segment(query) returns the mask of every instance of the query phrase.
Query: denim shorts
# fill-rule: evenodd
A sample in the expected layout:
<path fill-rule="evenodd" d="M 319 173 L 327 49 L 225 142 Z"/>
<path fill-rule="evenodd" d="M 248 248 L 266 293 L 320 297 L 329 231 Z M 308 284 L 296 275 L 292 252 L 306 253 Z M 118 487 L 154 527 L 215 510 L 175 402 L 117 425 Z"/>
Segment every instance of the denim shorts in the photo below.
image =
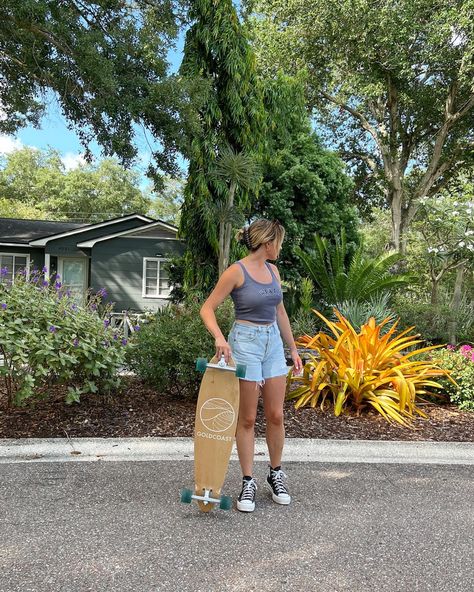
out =
<path fill-rule="evenodd" d="M 246 377 L 241 380 L 254 381 L 263 384 L 264 380 L 288 374 L 282 339 L 276 322 L 269 325 L 251 325 L 235 322 L 230 332 L 228 340 L 232 353 L 232 357 L 237 364 L 246 364 Z"/>

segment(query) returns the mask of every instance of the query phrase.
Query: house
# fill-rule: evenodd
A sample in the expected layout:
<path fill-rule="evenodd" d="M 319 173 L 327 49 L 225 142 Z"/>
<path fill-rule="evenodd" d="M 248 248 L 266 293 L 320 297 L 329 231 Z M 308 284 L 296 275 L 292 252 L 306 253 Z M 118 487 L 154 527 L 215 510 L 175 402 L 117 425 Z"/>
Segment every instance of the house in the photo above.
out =
<path fill-rule="evenodd" d="M 26 267 L 46 268 L 46 280 L 56 273 L 60 275 L 62 284 L 67 286 L 80 298 L 90 289 L 95 292 L 104 287 L 108 295 L 106 300 L 115 302 L 115 312 L 126 310 L 140 312 L 146 310 L 158 310 L 169 300 L 170 290 L 165 262 L 172 256 L 182 254 L 184 246 L 177 237 L 177 228 L 170 224 L 138 214 L 131 214 L 93 224 L 81 224 L 69 222 L 0 218 L 0 268 L 7 269 L 7 277 L 14 278 L 14 274 L 20 269 Z"/>

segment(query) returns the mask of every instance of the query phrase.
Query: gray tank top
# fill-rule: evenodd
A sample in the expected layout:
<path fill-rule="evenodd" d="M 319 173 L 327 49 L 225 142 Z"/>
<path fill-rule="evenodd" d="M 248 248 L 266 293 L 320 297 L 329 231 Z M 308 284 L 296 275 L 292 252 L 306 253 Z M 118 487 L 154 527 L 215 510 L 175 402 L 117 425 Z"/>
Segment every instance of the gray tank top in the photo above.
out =
<path fill-rule="evenodd" d="M 273 271 L 268 263 L 265 264 L 270 271 L 272 278 L 272 283 L 262 283 L 255 280 L 251 277 L 242 263 L 238 261 L 244 273 L 244 282 L 240 288 L 234 288 L 230 294 L 235 306 L 235 318 L 238 320 L 246 320 L 258 324 L 265 324 L 275 322 L 276 318 L 276 307 L 282 300 L 282 293 L 280 285 Z"/>

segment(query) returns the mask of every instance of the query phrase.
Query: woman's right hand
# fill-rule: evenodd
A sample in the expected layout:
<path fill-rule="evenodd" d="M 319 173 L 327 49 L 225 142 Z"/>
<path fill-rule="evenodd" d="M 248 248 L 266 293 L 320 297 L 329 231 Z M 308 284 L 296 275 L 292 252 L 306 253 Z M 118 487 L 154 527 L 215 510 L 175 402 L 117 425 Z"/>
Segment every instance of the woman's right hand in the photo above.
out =
<path fill-rule="evenodd" d="M 231 349 L 227 341 L 223 337 L 215 339 L 216 355 L 219 360 L 221 359 L 222 355 L 224 355 L 225 361 L 227 365 L 230 361 L 231 355 Z"/>

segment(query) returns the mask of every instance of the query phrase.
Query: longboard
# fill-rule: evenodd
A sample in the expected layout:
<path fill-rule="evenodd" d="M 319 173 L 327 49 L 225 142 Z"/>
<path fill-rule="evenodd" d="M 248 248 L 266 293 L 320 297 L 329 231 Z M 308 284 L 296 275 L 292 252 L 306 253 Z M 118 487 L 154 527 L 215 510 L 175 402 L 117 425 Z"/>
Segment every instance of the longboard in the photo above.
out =
<path fill-rule="evenodd" d="M 196 409 L 194 440 L 194 472 L 195 484 L 194 493 L 188 489 L 181 490 L 181 502 L 190 503 L 194 498 L 202 512 L 209 512 L 216 504 L 222 509 L 230 509 L 232 502 L 230 497 L 221 495 L 221 490 L 225 479 L 234 441 L 239 409 L 239 377 L 245 377 L 245 366 L 237 365 L 231 359 L 228 364 L 214 356 L 209 363 L 203 358 L 198 359 L 196 368 L 204 373 L 201 384 Z"/>

